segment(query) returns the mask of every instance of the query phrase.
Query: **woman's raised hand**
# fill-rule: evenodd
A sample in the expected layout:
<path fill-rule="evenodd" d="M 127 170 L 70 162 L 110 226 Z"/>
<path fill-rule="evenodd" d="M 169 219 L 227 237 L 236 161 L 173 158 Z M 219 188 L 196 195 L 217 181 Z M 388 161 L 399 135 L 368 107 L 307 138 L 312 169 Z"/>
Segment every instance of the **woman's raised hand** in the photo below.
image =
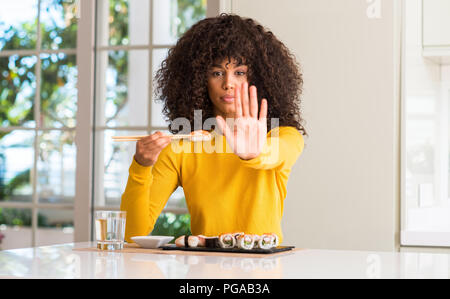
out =
<path fill-rule="evenodd" d="M 155 133 L 143 138 L 136 143 L 136 152 L 134 158 L 139 165 L 146 166 L 151 166 L 155 164 L 159 155 L 164 148 L 171 142 L 171 138 L 163 134 L 163 133 L 159 131 Z"/>
<path fill-rule="evenodd" d="M 219 127 L 224 134 L 228 142 L 234 153 L 242 159 L 247 160 L 257 157 L 261 152 L 266 142 L 267 128 L 267 100 L 262 98 L 261 106 L 258 119 L 258 108 L 257 91 L 255 86 L 248 87 L 248 83 L 243 83 L 242 86 L 235 86 L 235 96 L 234 100 L 235 108 L 235 114 L 234 119 L 227 119 L 227 122 L 220 116 L 215 116 Z"/>

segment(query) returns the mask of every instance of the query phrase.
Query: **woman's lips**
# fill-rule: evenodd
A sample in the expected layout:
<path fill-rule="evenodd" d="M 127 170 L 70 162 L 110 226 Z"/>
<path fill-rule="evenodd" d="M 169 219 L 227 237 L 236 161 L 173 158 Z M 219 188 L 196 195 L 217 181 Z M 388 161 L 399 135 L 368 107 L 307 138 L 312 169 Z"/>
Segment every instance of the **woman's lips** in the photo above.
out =
<path fill-rule="evenodd" d="M 226 102 L 232 102 L 234 101 L 234 97 L 230 96 L 225 96 L 220 98 L 222 99 L 222 100 Z"/>

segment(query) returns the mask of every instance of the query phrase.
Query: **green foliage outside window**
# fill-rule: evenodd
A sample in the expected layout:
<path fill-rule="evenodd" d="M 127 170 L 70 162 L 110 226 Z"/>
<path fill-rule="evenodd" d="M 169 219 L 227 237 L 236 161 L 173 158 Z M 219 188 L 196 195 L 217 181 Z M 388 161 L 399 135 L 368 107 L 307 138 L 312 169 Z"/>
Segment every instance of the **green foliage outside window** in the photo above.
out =
<path fill-rule="evenodd" d="M 31 227 L 32 222 L 31 211 L 30 209 L 3 208 L 0 208 L 0 225 L 17 226 Z M 45 227 L 53 227 L 56 225 L 53 223 L 49 223 L 48 218 L 40 213 L 38 213 L 38 227 L 42 228 Z M 65 223 L 58 223 L 57 226 L 60 227 L 71 227 L 73 222 L 69 220 Z"/>
<path fill-rule="evenodd" d="M 181 35 L 185 32 L 193 25 L 204 17 L 206 13 L 206 0 L 177 0 L 177 4 L 178 8 L 177 12 L 177 16 L 173 22 L 179 24 L 177 28 L 177 37 L 181 37 Z"/>
<path fill-rule="evenodd" d="M 177 215 L 172 213 L 162 213 L 158 218 L 151 235 L 175 236 L 175 238 L 169 243 L 174 243 L 175 239 L 180 236 L 185 235 L 191 235 L 190 226 L 190 214 L 181 214 Z"/>

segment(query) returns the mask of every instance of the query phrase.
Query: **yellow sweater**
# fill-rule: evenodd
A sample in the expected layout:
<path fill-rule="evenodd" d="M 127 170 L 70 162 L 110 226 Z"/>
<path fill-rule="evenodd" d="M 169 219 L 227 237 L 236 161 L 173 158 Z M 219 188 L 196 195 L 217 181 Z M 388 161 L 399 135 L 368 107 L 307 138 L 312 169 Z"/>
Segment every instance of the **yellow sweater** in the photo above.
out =
<path fill-rule="evenodd" d="M 188 209 L 191 216 L 191 232 L 195 235 L 217 236 L 223 233 L 240 231 L 251 234 L 276 233 L 282 239 L 281 222 L 288 178 L 292 167 L 305 147 L 302 135 L 293 127 L 284 126 L 272 129 L 267 135 L 267 143 L 258 157 L 248 160 L 243 160 L 233 153 L 226 141 L 225 137 L 213 131 L 211 141 L 198 142 L 182 141 L 174 141 L 161 151 L 157 161 L 153 166 L 147 167 L 141 166 L 133 159 L 129 172 L 128 182 L 122 197 L 120 209 L 127 212 L 125 240 L 131 242 L 131 236 L 147 235 L 151 232 L 159 215 L 165 206 L 170 196 L 179 185 L 183 188 Z"/>

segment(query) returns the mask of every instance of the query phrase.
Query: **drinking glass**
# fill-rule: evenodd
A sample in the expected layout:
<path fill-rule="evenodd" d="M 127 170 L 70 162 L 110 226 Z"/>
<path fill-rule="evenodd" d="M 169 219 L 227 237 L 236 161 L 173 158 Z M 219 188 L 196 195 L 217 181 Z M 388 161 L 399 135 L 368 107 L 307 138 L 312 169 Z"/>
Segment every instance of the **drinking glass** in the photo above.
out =
<path fill-rule="evenodd" d="M 97 248 L 103 250 L 118 250 L 123 249 L 124 239 L 125 234 L 126 216 L 126 211 L 95 211 L 95 228 L 97 244 Z"/>

